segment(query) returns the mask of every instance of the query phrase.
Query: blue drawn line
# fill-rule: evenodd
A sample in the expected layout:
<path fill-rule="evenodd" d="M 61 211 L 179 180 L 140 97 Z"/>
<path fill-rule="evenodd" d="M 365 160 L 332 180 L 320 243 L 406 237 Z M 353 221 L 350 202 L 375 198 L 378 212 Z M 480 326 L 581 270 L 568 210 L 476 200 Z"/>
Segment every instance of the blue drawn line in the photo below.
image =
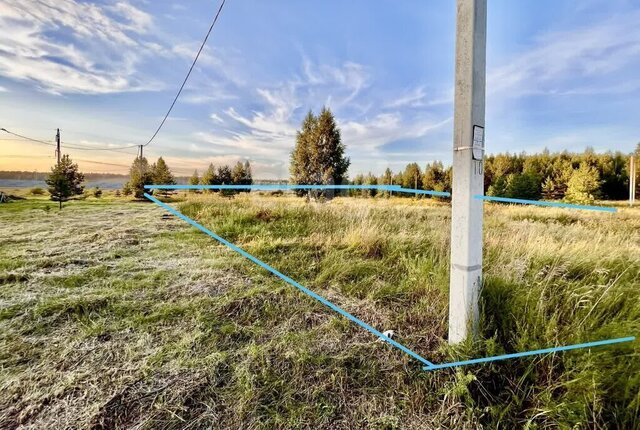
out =
<path fill-rule="evenodd" d="M 567 208 L 598 211 L 609 212 L 617 212 L 617 208 L 596 206 L 570 204 L 566 203 L 543 201 L 530 200 L 510 198 L 479 195 L 474 195 L 474 198 L 477 199 L 489 201 L 493 201 L 509 203 L 526 204 L 541 206 L 546 206 Z"/>
<path fill-rule="evenodd" d="M 261 185 L 257 184 L 255 185 L 145 185 L 144 189 L 185 190 L 198 190 L 203 189 L 222 190 L 226 189 L 247 190 L 267 190 L 271 191 L 278 190 L 303 190 L 307 189 L 314 190 L 327 190 L 331 189 L 344 190 L 374 190 L 389 191 L 413 194 L 419 194 L 446 197 L 450 197 L 451 193 L 441 191 L 412 189 L 404 188 L 398 185 L 307 185 L 297 184 L 293 185 L 287 184 L 267 184 Z"/>
<path fill-rule="evenodd" d="M 435 364 L 427 360 L 403 345 L 386 336 L 371 326 L 322 297 L 270 266 L 228 241 L 214 233 L 195 221 L 150 195 L 145 192 L 144 196 L 166 210 L 177 216 L 185 221 L 251 261 L 272 273 L 291 285 L 308 295 L 372 333 L 379 338 L 404 352 L 426 365 L 422 370 L 434 370 L 482 363 L 508 359 L 585 348 L 608 345 L 618 343 L 635 341 L 635 337 L 630 337 L 611 339 L 579 344 L 516 353 L 447 363 Z"/>
<path fill-rule="evenodd" d="M 436 196 L 445 197 L 451 197 L 451 193 L 447 192 L 428 190 L 411 189 L 403 188 L 397 188 L 399 189 L 394 189 L 391 191 L 400 192 L 411 194 L 419 194 Z"/>
<path fill-rule="evenodd" d="M 401 188 L 399 185 L 315 185 L 293 184 L 264 184 L 242 185 L 157 185 L 144 185 L 144 189 L 185 189 L 189 190 L 194 189 L 222 189 L 267 190 L 292 190 L 313 189 L 317 190 L 338 189 L 354 189 L 367 190 L 371 189 L 392 190 L 394 191 Z"/>
<path fill-rule="evenodd" d="M 371 326 L 349 313 L 340 308 L 321 296 L 308 289 L 297 282 L 228 241 L 209 230 L 205 227 L 155 198 L 145 192 L 144 196 L 158 205 L 225 245 L 251 261 L 272 273 L 291 285 L 347 318 L 354 322 L 375 335 L 379 338 L 401 350 L 426 365 L 427 369 L 435 365 L 401 344 L 386 336 Z"/>
<path fill-rule="evenodd" d="M 432 365 L 423 367 L 424 370 L 434 370 L 453 367 L 462 366 L 495 361 L 515 358 L 536 355 L 545 354 L 577 349 L 594 347 L 608 345 L 618 343 L 635 341 L 635 337 L 631 337 L 617 338 L 586 343 L 557 347 L 529 351 L 476 359 Z"/>

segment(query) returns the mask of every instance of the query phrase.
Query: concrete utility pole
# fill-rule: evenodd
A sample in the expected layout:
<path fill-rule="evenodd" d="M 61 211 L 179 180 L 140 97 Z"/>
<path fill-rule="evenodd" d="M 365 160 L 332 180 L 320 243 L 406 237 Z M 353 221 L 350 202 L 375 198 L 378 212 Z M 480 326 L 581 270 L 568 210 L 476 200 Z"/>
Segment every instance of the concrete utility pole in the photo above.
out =
<path fill-rule="evenodd" d="M 630 206 L 633 206 L 635 202 L 636 190 L 636 178 L 637 176 L 636 171 L 636 167 L 635 158 L 633 155 L 630 157 L 629 180 L 629 202 Z"/>
<path fill-rule="evenodd" d="M 57 158 L 57 163 L 60 164 L 61 153 L 60 142 L 60 131 L 58 127 L 56 135 L 56 149 L 55 154 Z"/>
<path fill-rule="evenodd" d="M 456 51 L 453 162 L 450 286 L 449 317 L 449 344 L 456 344 L 476 333 L 479 313 L 478 301 L 482 278 L 483 202 L 473 196 L 483 194 L 484 171 L 483 166 L 484 147 L 486 62 L 486 26 L 487 0 L 457 0 Z"/>

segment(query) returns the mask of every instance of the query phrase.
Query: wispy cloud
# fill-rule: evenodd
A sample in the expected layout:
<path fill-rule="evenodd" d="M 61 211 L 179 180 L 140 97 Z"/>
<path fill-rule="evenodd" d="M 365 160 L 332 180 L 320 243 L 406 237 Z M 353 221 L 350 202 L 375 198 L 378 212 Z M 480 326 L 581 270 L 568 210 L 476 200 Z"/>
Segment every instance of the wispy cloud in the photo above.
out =
<path fill-rule="evenodd" d="M 329 93 L 327 99 L 332 101 L 334 105 L 343 106 L 355 100 L 361 93 L 364 89 L 368 88 L 372 80 L 372 76 L 365 66 L 356 62 L 348 61 L 339 66 L 327 64 L 315 64 L 304 55 L 302 68 L 304 78 L 302 82 L 310 87 L 333 86 L 340 94 L 335 94 Z"/>
<path fill-rule="evenodd" d="M 44 90 L 55 93 L 81 93 L 92 94 L 159 89 L 160 83 L 141 76 L 137 73 L 136 66 L 150 46 L 141 41 L 154 23 L 151 16 L 125 1 L 103 6 L 67 0 L 42 0 L 31 2 L 16 0 L 5 0 L 0 8 L 0 25 L 3 29 L 3 36 L 0 40 L 0 75 L 17 80 L 33 81 Z"/>
<path fill-rule="evenodd" d="M 209 114 L 213 125 L 212 130 L 193 134 L 198 143 L 190 146 L 189 150 L 206 154 L 246 154 L 287 167 L 290 152 L 295 143 L 296 132 L 308 108 L 318 108 L 317 100 L 325 100 L 327 106 L 333 110 L 349 152 L 361 160 L 371 160 L 384 154 L 385 160 L 396 155 L 394 151 L 383 146 L 392 142 L 404 139 L 426 140 L 430 133 L 441 133 L 452 118 L 426 114 L 423 109 L 431 103 L 424 99 L 427 93 L 421 89 L 391 104 L 399 108 L 393 109 L 383 103 L 372 105 L 371 111 L 351 108 L 366 98 L 364 92 L 373 80 L 373 76 L 366 66 L 347 61 L 338 65 L 313 63 L 307 57 L 303 57 L 300 74 L 292 74 L 289 79 L 281 83 L 261 86 L 238 99 L 239 104 L 230 106 L 223 110 L 225 117 L 215 113 Z M 246 98 L 253 101 L 249 110 L 242 103 Z M 405 153 L 400 155 L 406 160 L 412 157 Z M 415 108 L 420 106 L 419 113 Z"/>
<path fill-rule="evenodd" d="M 428 92 L 423 84 L 414 88 L 405 91 L 395 98 L 385 104 L 386 107 L 390 109 L 409 108 L 422 108 L 450 104 L 453 102 L 453 88 L 436 93 L 436 91 Z"/>
<path fill-rule="evenodd" d="M 625 15 L 618 15 L 595 24 L 576 29 L 545 34 L 537 38 L 532 48 L 513 58 L 509 59 L 509 63 L 490 72 L 488 78 L 488 91 L 510 97 L 516 97 L 529 94 L 551 94 L 559 92 L 586 92 L 588 88 L 602 85 L 602 78 L 630 67 L 637 68 L 640 64 L 640 13 L 632 12 Z M 614 85 L 612 90 L 617 91 Z"/>

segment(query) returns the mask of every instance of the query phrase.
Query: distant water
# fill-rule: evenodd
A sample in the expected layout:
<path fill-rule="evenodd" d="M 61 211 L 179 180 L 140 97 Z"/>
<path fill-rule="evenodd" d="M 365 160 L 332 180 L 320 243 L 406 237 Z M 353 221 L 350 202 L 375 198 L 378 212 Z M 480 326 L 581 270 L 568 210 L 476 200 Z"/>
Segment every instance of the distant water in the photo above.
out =
<path fill-rule="evenodd" d="M 0 179 L 0 188 L 27 188 L 40 187 L 45 189 L 48 187 L 44 181 L 34 180 L 24 180 L 4 179 Z M 89 181 L 84 184 L 86 189 L 98 187 L 102 189 L 120 189 L 124 186 L 122 182 L 111 182 L 99 181 L 95 182 Z"/>

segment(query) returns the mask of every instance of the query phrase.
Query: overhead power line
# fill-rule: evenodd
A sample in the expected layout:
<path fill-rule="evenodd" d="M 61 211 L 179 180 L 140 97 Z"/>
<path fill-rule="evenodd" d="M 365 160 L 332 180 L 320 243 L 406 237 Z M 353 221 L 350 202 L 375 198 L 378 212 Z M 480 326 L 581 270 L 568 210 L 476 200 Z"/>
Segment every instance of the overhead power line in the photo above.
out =
<path fill-rule="evenodd" d="M 4 128 L 0 128 L 0 131 L 3 131 L 11 135 L 27 140 L 43 144 L 52 146 L 56 146 L 56 144 L 37 139 L 32 138 L 15 133 L 8 130 Z"/>
<path fill-rule="evenodd" d="M 163 126 L 177 101 L 198 59 L 205 45 L 212 30 L 216 23 L 224 5 L 226 0 L 222 0 L 220 6 L 198 51 L 182 83 L 167 112 L 152 136 L 143 146 L 147 146 L 152 142 L 159 132 Z"/>
<path fill-rule="evenodd" d="M 100 161 L 83 159 L 75 159 L 74 157 L 74 161 L 78 161 L 87 163 L 107 165 L 128 168 L 131 166 L 121 164 L 104 162 Z M 24 158 L 28 159 L 33 158 L 54 158 L 56 157 L 49 156 L 27 155 L 9 155 L 8 158 Z"/>
<path fill-rule="evenodd" d="M 131 166 L 113 163 L 103 162 L 90 160 L 80 159 L 75 159 L 75 161 L 79 161 L 84 162 L 96 164 L 106 165 L 113 166 L 128 168 Z"/>
<path fill-rule="evenodd" d="M 91 151 L 112 151 L 119 152 L 118 150 L 138 147 L 140 156 L 142 153 L 142 147 L 148 146 L 155 138 L 161 130 L 177 101 L 189 78 L 218 19 L 227 0 L 222 0 L 220 5 L 193 61 L 169 108 L 160 123 L 151 137 L 144 145 L 132 145 L 117 147 L 109 147 L 99 148 L 76 145 L 76 144 L 71 145 L 65 144 L 64 148 Z M 0 130 L 17 137 L 34 142 L 51 146 L 58 146 L 54 143 L 43 140 L 32 138 L 12 132 L 4 128 L 0 128 Z M 103 164 L 110 164 L 108 163 L 100 163 Z"/>
<path fill-rule="evenodd" d="M 95 147 L 83 146 L 76 144 L 64 144 L 63 146 L 66 148 L 79 150 L 92 151 L 107 151 L 122 152 L 118 150 L 126 149 L 135 148 L 140 145 L 130 145 L 115 147 Z M 0 130 L 17 137 L 34 142 L 51 146 L 56 146 L 56 143 L 49 142 L 42 140 L 33 138 L 16 133 L 10 131 L 4 128 L 0 128 Z"/>

